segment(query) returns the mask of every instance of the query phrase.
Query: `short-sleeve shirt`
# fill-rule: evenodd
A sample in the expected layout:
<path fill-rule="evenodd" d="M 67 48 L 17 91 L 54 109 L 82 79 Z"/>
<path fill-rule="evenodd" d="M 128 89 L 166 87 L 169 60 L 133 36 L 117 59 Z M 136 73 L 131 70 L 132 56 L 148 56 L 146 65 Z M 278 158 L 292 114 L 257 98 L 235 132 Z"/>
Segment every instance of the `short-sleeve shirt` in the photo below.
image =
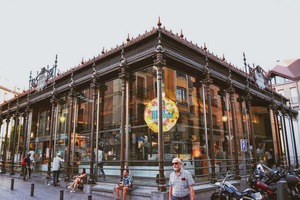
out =
<path fill-rule="evenodd" d="M 30 152 L 29 150 L 30 156 L 30 160 L 33 161 L 34 159 L 34 155 L 35 153 L 32 149 Z"/>
<path fill-rule="evenodd" d="M 133 184 L 133 180 L 131 176 L 129 175 L 126 177 L 123 176 L 122 178 L 122 182 L 123 182 L 125 186 L 129 185 L 130 183 Z"/>
<path fill-rule="evenodd" d="M 64 162 L 64 160 L 58 156 L 56 156 L 53 160 L 53 171 L 58 171 L 60 167 L 60 162 Z"/>
<path fill-rule="evenodd" d="M 179 175 L 176 175 L 175 171 L 173 171 L 170 175 L 169 181 L 169 185 L 172 186 L 172 195 L 176 197 L 184 197 L 190 194 L 190 186 L 194 184 L 195 183 L 189 171 L 185 170 L 182 167 Z"/>
<path fill-rule="evenodd" d="M 98 150 L 98 162 L 102 163 L 101 162 L 103 161 L 103 151 L 102 150 Z"/>

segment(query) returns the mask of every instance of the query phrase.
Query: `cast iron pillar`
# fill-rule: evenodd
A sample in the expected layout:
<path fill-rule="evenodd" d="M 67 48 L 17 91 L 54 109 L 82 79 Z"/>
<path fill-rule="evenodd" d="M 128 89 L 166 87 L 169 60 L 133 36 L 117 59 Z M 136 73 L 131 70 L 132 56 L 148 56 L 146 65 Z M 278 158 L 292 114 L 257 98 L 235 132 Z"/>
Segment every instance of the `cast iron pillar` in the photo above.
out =
<path fill-rule="evenodd" d="M 213 81 L 210 76 L 210 69 L 208 64 L 207 49 L 204 45 L 206 63 L 204 69 L 204 78 L 203 82 L 205 86 L 207 98 L 208 108 L 208 114 L 209 132 L 209 138 L 210 144 L 209 149 L 211 168 L 212 173 L 211 176 L 211 183 L 215 183 L 217 180 L 215 170 L 215 163 L 214 144 L 213 125 L 212 109 L 211 98 L 211 91 L 210 86 L 213 82 Z"/>
<path fill-rule="evenodd" d="M 296 167 L 297 168 L 299 167 L 298 160 L 298 156 L 296 142 L 295 134 L 294 129 L 293 119 L 293 115 L 291 105 L 291 101 L 290 103 L 289 112 L 291 127 L 291 134 L 293 138 L 292 139 L 294 144 L 295 150 Z"/>
<path fill-rule="evenodd" d="M 51 167 L 52 157 L 54 157 L 52 147 L 53 141 L 52 143 L 54 131 L 55 115 L 55 111 L 56 103 L 57 103 L 55 87 L 54 88 L 55 83 L 54 82 L 53 87 L 52 96 L 50 100 L 51 105 L 52 105 L 50 127 L 50 134 L 49 149 L 48 166 L 47 174 L 46 178 L 49 179 L 50 179 L 51 175 Z"/>
<path fill-rule="evenodd" d="M 254 128 L 252 120 L 253 119 L 252 112 L 251 104 L 252 98 L 250 89 L 249 78 L 250 71 L 249 69 L 249 74 L 246 72 L 248 71 L 247 68 L 249 67 L 246 62 L 245 52 L 244 54 L 243 52 L 243 57 L 245 70 L 246 74 L 246 84 L 247 84 L 245 89 L 246 91 L 246 109 L 248 110 L 249 118 L 249 125 L 250 123 L 249 130 L 252 145 L 253 161 L 255 163 L 256 163 L 258 159 L 258 157 L 256 149 L 255 137 L 254 132 Z M 250 144 L 250 141 L 249 142 Z"/>
<path fill-rule="evenodd" d="M 29 148 L 28 133 L 28 124 L 29 126 L 28 122 L 30 110 L 30 103 L 28 95 L 27 98 L 27 105 L 24 113 L 23 114 L 24 121 L 23 122 L 23 131 L 24 141 L 24 145 L 22 154 L 22 158 L 24 158 L 26 154 L 26 150 L 27 152 Z"/>
<path fill-rule="evenodd" d="M 234 147 L 235 155 L 234 153 L 235 165 L 235 178 L 237 179 L 241 179 L 239 172 L 238 154 L 237 140 L 236 125 L 236 120 L 235 105 L 234 98 L 235 90 L 233 87 L 233 85 L 231 75 L 231 70 L 229 70 L 229 74 L 228 78 L 227 83 L 229 87 L 228 86 L 227 92 L 228 92 L 230 96 L 231 114 L 232 118 L 232 122 L 233 136 Z"/>
<path fill-rule="evenodd" d="M 71 75 L 71 81 L 70 86 L 69 84 L 70 90 L 68 96 L 68 114 L 67 129 L 68 131 L 67 136 L 68 140 L 67 145 L 67 158 L 66 173 L 65 180 L 67 183 L 70 179 L 70 176 L 72 172 L 73 174 L 73 169 L 71 163 L 71 131 L 73 130 L 72 127 L 72 121 L 73 109 L 74 97 L 76 96 L 75 91 L 75 85 L 73 77 L 73 72 Z M 75 136 L 75 133 L 74 134 Z"/>
<path fill-rule="evenodd" d="M 8 107 L 8 113 L 6 117 L 6 129 L 4 143 L 3 149 L 2 160 L 2 164 L 1 173 L 6 173 L 6 167 L 5 169 L 6 165 L 7 157 L 6 158 L 7 150 L 8 132 L 11 115 L 10 117 L 10 111 Z"/>
<path fill-rule="evenodd" d="M 120 153 L 120 180 L 123 176 L 123 171 L 125 168 L 125 152 L 124 154 L 125 148 L 125 132 L 126 114 L 126 82 L 128 78 L 127 69 L 127 61 L 124 57 L 124 49 L 122 49 L 121 56 L 120 65 L 119 63 L 120 70 L 119 77 L 121 80 L 122 88 L 121 107 L 121 125 L 120 129 L 121 139 L 120 144 L 121 142 Z"/>
<path fill-rule="evenodd" d="M 280 138 L 279 133 L 278 118 L 278 114 L 277 107 L 273 98 L 275 97 L 273 96 L 272 98 L 270 107 L 273 113 L 273 117 L 275 129 L 276 145 L 276 151 L 278 152 L 274 154 L 277 155 L 278 155 L 278 159 L 280 162 L 282 158 L 282 154 Z M 275 148 L 274 151 L 275 153 Z"/>
<path fill-rule="evenodd" d="M 251 103 L 252 97 L 250 93 L 249 82 L 247 82 L 246 96 L 246 100 L 247 108 L 249 116 L 249 124 L 250 122 L 249 130 L 251 137 L 252 148 L 253 156 L 253 162 L 256 163 L 258 159 L 258 157 L 256 149 L 255 137 L 254 132 L 254 128 L 252 120 L 253 119 Z"/>
<path fill-rule="evenodd" d="M 288 141 L 288 137 L 287 133 L 286 122 L 285 118 L 286 112 L 284 108 L 283 103 L 282 104 L 281 110 L 282 116 L 283 126 L 285 137 L 286 147 L 285 151 L 286 150 L 288 162 L 288 166 L 291 166 L 290 158 L 291 159 L 289 150 L 288 146 L 289 148 Z"/>
<path fill-rule="evenodd" d="M 160 27 L 159 25 L 158 42 L 155 47 L 156 55 L 156 59 L 154 60 L 154 64 L 157 68 L 157 90 L 158 110 L 158 160 L 159 168 L 158 187 L 158 191 L 163 192 L 167 191 L 166 190 L 166 185 L 164 173 L 164 154 L 163 133 L 163 126 L 162 105 L 162 90 L 163 72 L 163 68 L 165 64 L 165 60 L 163 58 L 164 47 L 161 43 L 161 36 Z"/>
<path fill-rule="evenodd" d="M 14 125 L 13 138 L 12 148 L 11 157 L 11 164 L 10 175 L 14 175 L 15 174 L 14 171 L 14 163 L 15 165 L 14 161 L 15 156 L 16 144 L 15 146 L 17 133 L 19 122 L 19 117 L 20 115 L 19 110 L 18 99 L 17 101 L 17 109 L 15 114 L 14 115 L 14 123 L 15 121 Z"/>
<path fill-rule="evenodd" d="M 1 127 L 3 123 L 2 107 L 0 104 L 0 129 L 1 131 Z M 2 149 L 4 144 L 3 138 L 1 136 L 1 142 L 0 140 L 1 144 L 0 155 L 2 153 Z"/>
<path fill-rule="evenodd" d="M 89 184 L 94 184 L 96 183 L 95 178 L 94 167 L 95 159 L 95 155 L 97 151 L 97 149 L 95 153 L 95 144 L 94 146 L 95 140 L 95 128 L 96 120 L 95 122 L 96 116 L 96 107 L 98 90 L 98 86 L 97 81 L 98 77 L 97 76 L 97 72 L 95 68 L 95 60 L 93 63 L 93 68 L 92 81 L 90 85 L 90 87 L 93 93 L 92 92 L 93 96 L 92 112 L 91 119 L 91 131 L 90 144 L 91 150 L 90 169 L 90 173 Z"/>

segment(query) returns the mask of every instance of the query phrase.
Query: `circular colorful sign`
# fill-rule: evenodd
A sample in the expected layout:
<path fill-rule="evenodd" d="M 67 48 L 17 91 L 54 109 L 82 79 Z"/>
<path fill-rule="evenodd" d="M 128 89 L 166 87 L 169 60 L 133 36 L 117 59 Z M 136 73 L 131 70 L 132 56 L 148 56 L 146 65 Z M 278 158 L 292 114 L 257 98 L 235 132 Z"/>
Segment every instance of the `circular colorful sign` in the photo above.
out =
<path fill-rule="evenodd" d="M 179 112 L 177 107 L 175 103 L 171 100 L 166 98 L 162 98 L 162 107 L 163 127 L 163 132 L 168 131 L 176 124 L 179 117 Z M 158 131 L 158 102 L 157 98 L 155 98 L 149 103 L 147 105 L 144 112 L 144 119 L 148 127 L 154 131 L 156 134 Z"/>

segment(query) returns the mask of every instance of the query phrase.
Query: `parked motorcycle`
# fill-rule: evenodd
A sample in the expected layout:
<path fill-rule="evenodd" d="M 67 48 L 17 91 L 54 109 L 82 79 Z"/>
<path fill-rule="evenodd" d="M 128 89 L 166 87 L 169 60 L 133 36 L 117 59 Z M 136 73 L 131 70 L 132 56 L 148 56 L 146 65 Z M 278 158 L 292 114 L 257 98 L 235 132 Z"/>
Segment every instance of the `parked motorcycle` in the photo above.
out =
<path fill-rule="evenodd" d="M 288 188 L 288 193 L 290 197 L 294 200 L 300 200 L 300 177 L 292 170 L 288 168 L 284 168 L 282 167 L 278 170 L 277 171 L 270 169 L 266 172 L 263 170 L 263 166 L 264 165 L 260 164 L 255 168 L 254 168 L 248 180 L 249 186 L 253 189 L 262 193 L 263 196 L 267 196 L 269 200 L 276 200 L 277 196 L 277 182 L 280 180 L 285 180 L 287 184 Z"/>
<path fill-rule="evenodd" d="M 236 187 L 226 180 L 234 176 L 233 175 L 232 173 L 231 175 L 229 170 L 222 181 L 223 182 L 216 182 L 215 184 L 217 187 L 219 191 L 218 192 L 214 192 L 210 197 L 210 200 L 255 200 L 261 200 L 262 198 L 261 194 L 250 188 L 248 188 L 242 192 L 239 192 Z"/>
<path fill-rule="evenodd" d="M 260 192 L 264 198 L 262 199 L 275 200 L 276 200 L 277 196 L 276 183 L 272 183 L 272 182 L 267 176 L 263 170 L 262 171 L 258 170 L 253 170 L 248 179 L 248 183 L 250 187 L 256 191 Z"/>

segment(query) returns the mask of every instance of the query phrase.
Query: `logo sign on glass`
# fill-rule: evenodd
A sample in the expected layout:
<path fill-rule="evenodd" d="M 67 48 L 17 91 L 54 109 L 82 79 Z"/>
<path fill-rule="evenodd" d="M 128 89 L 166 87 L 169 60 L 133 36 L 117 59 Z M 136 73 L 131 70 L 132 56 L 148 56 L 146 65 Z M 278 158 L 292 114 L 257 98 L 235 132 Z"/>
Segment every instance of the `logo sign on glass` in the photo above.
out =
<path fill-rule="evenodd" d="M 178 109 L 176 105 L 172 100 L 165 98 L 162 99 L 162 104 L 163 132 L 168 131 L 176 124 L 179 117 L 179 113 Z M 149 103 L 147 105 L 144 112 L 144 119 L 148 127 L 156 133 L 158 132 L 158 102 L 157 98 L 155 98 Z"/>

